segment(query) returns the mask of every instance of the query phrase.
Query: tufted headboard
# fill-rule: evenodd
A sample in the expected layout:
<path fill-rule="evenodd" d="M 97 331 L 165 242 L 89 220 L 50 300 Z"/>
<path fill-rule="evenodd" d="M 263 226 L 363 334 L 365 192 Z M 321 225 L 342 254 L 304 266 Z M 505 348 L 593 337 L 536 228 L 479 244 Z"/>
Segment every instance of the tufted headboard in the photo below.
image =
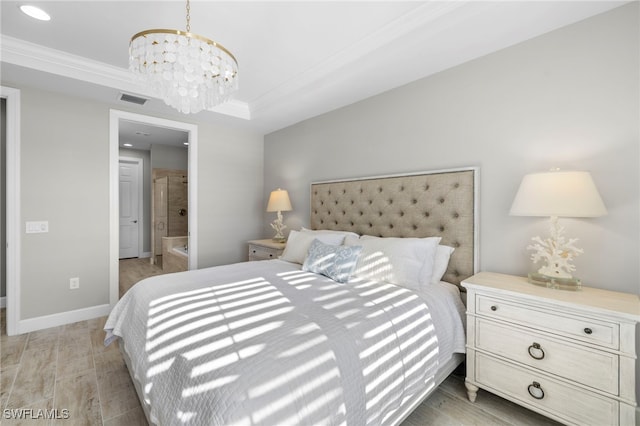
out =
<path fill-rule="evenodd" d="M 363 235 L 387 237 L 422 237 L 441 236 L 441 243 L 455 248 L 443 280 L 459 285 L 462 280 L 474 274 L 478 264 L 478 232 L 477 167 L 406 175 L 397 175 L 311 183 L 311 196 L 310 223 L 312 229 L 324 229 L 350 231 Z"/>

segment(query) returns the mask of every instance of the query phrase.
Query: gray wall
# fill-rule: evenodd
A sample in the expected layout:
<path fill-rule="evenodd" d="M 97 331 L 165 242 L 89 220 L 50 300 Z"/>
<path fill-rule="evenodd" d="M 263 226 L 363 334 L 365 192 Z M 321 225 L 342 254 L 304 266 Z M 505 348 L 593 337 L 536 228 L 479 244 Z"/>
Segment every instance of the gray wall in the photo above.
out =
<path fill-rule="evenodd" d="M 247 241 L 262 237 L 262 215 L 267 205 L 262 206 L 263 182 L 264 139 L 262 135 L 248 134 L 229 128 L 222 128 L 204 123 L 198 129 L 199 142 L 198 149 L 198 233 L 199 237 L 198 266 L 203 267 L 246 261 L 248 257 Z"/>
<path fill-rule="evenodd" d="M 132 149 L 120 148 L 119 151 L 119 155 L 125 157 L 140 158 L 143 163 L 143 199 L 142 212 L 143 220 L 145 225 L 143 229 L 143 251 L 150 253 L 151 251 L 151 229 L 152 225 L 151 220 L 151 196 L 152 192 L 151 175 L 151 160 L 150 151 Z"/>
<path fill-rule="evenodd" d="M 21 260 L 21 320 L 109 303 L 109 108 L 126 110 L 119 105 L 103 104 L 3 82 L 5 86 L 21 89 L 21 222 L 33 220 L 48 220 L 50 232 L 45 234 L 22 234 Z M 225 128 L 207 123 L 199 125 L 199 201 L 198 262 L 201 267 L 244 260 L 246 256 L 246 241 L 254 238 L 260 231 L 263 210 L 255 208 L 263 193 L 263 136 L 254 132 Z M 70 277 L 80 277 L 80 289 L 69 291 Z M 141 109 L 129 110 L 141 114 Z M 185 115 L 185 121 L 193 119 Z"/>
<path fill-rule="evenodd" d="M 188 149 L 185 147 L 177 147 L 153 144 L 151 147 L 150 154 L 151 152 L 151 168 L 153 169 L 157 168 L 179 170 L 188 170 Z"/>
<path fill-rule="evenodd" d="M 21 222 L 45 220 L 49 222 L 49 232 L 41 234 L 21 234 L 21 319 L 29 318 L 109 303 L 108 241 L 109 225 L 109 137 L 108 107 L 85 102 L 50 93 L 30 90 L 21 89 Z M 80 289 L 69 291 L 70 277 L 80 277 Z"/>
<path fill-rule="evenodd" d="M 587 285 L 634 293 L 639 293 L 639 113 L 639 35 L 638 2 L 625 6 L 448 70 L 397 89 L 275 132 L 265 137 L 265 185 L 263 201 L 267 199 L 268 191 L 281 186 L 289 191 L 295 211 L 285 213 L 285 223 L 293 229 L 309 223 L 309 183 L 318 180 L 378 175 L 465 166 L 479 166 L 481 170 L 480 201 L 480 269 L 515 274 L 524 274 L 533 269 L 526 248 L 532 236 L 547 233 L 547 219 L 531 217 L 511 217 L 508 213 L 518 186 L 524 174 L 556 167 L 590 171 L 609 211 L 609 216 L 595 219 L 562 219 L 569 236 L 577 237 L 585 253 L 576 260 L 577 274 Z M 265 213 L 263 233 L 269 235 L 268 223 L 272 218 Z"/>

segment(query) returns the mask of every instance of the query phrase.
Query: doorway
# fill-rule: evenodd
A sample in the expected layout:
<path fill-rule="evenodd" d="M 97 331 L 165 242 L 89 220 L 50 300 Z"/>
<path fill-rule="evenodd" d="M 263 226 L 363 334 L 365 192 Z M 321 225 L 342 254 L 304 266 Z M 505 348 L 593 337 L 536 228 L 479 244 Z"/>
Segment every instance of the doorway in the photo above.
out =
<path fill-rule="evenodd" d="M 6 248 L 7 244 L 6 239 L 6 223 L 5 219 L 6 203 L 6 188 L 4 184 L 6 181 L 6 126 L 3 124 L 0 127 L 0 181 L 2 184 L 0 186 L 0 257 L 1 261 L 0 266 L 0 309 L 6 307 Z M 1 123 L 6 123 L 6 99 L 0 96 L 0 123 Z M 1 329 L 2 324 L 0 324 Z"/>
<path fill-rule="evenodd" d="M 111 110 L 110 115 L 110 198 L 110 300 L 112 307 L 119 298 L 119 275 L 120 243 L 120 193 L 119 130 L 122 123 L 132 122 L 147 126 L 153 126 L 161 128 L 182 131 L 187 135 L 188 151 L 187 184 L 188 201 L 187 216 L 189 230 L 187 235 L 189 251 L 188 256 L 188 269 L 197 269 L 197 263 L 197 130 L 197 125 L 163 119 L 115 110 Z"/>
<path fill-rule="evenodd" d="M 19 198 L 20 188 L 20 90 L 6 87 L 0 85 L 0 97 L 5 100 L 5 117 L 3 117 L 3 127 L 2 131 L 6 141 L 6 155 L 2 160 L 6 168 L 4 184 L 5 191 L 6 209 L 2 218 L 5 224 L 4 240 L 6 249 L 6 255 L 3 259 L 6 270 L 6 320 L 7 336 L 19 334 L 20 312 L 20 256 L 20 202 Z"/>
<path fill-rule="evenodd" d="M 143 163 L 142 159 L 130 157 L 125 157 L 121 156 L 119 159 L 119 259 L 134 258 L 143 257 L 141 252 L 143 247 L 143 231 L 146 224 L 142 213 L 144 188 L 143 187 Z"/>

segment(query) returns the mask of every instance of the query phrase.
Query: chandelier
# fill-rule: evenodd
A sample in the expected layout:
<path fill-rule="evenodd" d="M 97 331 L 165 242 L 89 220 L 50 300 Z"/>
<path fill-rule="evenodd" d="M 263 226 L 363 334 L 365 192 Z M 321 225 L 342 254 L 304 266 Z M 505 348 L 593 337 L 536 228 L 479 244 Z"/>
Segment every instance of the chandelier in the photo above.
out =
<path fill-rule="evenodd" d="M 130 70 L 155 93 L 159 94 L 167 104 L 184 113 L 196 113 L 204 109 L 209 109 L 228 100 L 231 94 L 238 89 L 238 67 L 236 59 L 226 48 L 212 40 L 190 32 L 190 2 L 186 1 L 186 31 L 162 29 L 153 29 L 140 32 L 134 35 L 130 42 Z"/>

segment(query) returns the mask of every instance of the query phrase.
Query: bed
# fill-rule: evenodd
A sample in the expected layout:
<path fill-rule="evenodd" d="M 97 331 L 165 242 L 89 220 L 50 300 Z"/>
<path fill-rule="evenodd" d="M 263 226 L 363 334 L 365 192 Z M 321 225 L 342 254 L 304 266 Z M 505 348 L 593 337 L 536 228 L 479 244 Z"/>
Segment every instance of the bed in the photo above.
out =
<path fill-rule="evenodd" d="M 139 282 L 116 304 L 105 325 L 105 345 L 117 339 L 149 422 L 156 425 L 191 424 L 195 425 L 398 424 L 464 360 L 464 308 L 460 294 L 460 281 L 474 273 L 477 265 L 477 168 L 313 183 L 310 188 L 310 229 L 291 231 L 282 259 L 240 263 L 153 277 Z"/>

